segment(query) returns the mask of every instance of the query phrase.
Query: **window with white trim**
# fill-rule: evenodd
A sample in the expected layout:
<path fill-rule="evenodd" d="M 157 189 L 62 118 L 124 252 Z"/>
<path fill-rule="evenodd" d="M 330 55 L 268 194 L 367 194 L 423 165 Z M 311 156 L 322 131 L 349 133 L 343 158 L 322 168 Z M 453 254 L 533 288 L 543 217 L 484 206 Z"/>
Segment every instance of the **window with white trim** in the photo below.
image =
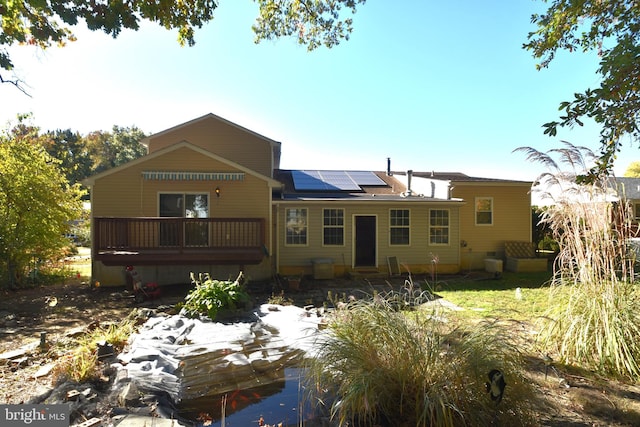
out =
<path fill-rule="evenodd" d="M 307 224 L 307 208 L 287 208 L 285 211 L 285 245 L 307 245 L 307 237 L 308 233 Z"/>
<path fill-rule="evenodd" d="M 325 245 L 344 246 L 344 209 L 323 209 L 323 244 Z"/>
<path fill-rule="evenodd" d="M 390 222 L 389 226 L 390 228 L 390 245 L 410 245 L 410 211 L 407 209 L 391 209 L 389 218 Z"/>
<path fill-rule="evenodd" d="M 493 225 L 493 197 L 476 197 L 475 202 L 475 225 Z"/>
<path fill-rule="evenodd" d="M 449 231 L 450 215 L 448 209 L 429 209 L 429 241 L 430 245 L 449 245 Z"/>

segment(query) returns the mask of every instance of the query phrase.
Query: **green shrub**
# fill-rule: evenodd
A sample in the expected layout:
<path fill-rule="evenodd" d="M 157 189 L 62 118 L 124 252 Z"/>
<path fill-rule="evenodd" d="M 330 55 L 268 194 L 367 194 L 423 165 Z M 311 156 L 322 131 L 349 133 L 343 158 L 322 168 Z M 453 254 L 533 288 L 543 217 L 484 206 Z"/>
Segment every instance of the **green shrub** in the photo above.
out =
<path fill-rule="evenodd" d="M 192 272 L 191 279 L 195 286 L 186 296 L 182 309 L 185 315 L 192 317 L 204 315 L 214 320 L 221 309 L 235 309 L 244 306 L 249 300 L 249 296 L 242 285 L 243 274 L 241 273 L 235 281 L 225 281 L 212 279 L 208 273 L 203 274 L 199 274 L 197 278 Z"/>
<path fill-rule="evenodd" d="M 484 426 L 496 424 L 498 417 L 512 426 L 536 424 L 531 410 L 536 397 L 528 381 L 523 378 L 520 355 L 507 329 L 496 323 L 484 323 L 467 330 L 457 329 L 446 331 L 446 324 L 436 319 L 435 313 L 420 311 L 401 312 L 380 297 L 371 302 L 357 301 L 349 303 L 345 309 L 338 310 L 330 322 L 327 337 L 321 341 L 319 351 L 309 363 L 310 390 L 327 390 L 325 394 L 311 396 L 312 400 L 326 403 L 332 415 L 341 424 L 411 426 Z M 508 385 L 503 400 L 497 405 L 489 396 L 485 388 L 489 372 L 496 368 L 503 372 Z"/>

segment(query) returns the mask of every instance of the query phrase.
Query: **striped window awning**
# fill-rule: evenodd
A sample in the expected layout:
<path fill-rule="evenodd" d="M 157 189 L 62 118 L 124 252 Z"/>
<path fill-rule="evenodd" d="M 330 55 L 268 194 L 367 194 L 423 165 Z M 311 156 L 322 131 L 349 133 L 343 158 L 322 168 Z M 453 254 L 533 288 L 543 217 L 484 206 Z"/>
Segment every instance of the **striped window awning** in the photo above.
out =
<path fill-rule="evenodd" d="M 148 180 L 182 181 L 243 181 L 245 174 L 241 172 L 191 172 L 169 171 L 143 171 L 142 173 L 143 179 Z"/>

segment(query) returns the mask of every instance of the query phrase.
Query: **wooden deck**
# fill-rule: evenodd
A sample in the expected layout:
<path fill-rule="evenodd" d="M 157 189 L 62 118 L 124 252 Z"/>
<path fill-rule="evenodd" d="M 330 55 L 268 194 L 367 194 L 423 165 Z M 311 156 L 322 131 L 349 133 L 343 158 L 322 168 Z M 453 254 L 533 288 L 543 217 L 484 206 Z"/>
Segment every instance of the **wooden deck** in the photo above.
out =
<path fill-rule="evenodd" d="M 132 218 L 97 217 L 93 219 L 93 258 L 107 265 L 160 265 L 171 264 L 178 265 L 259 264 L 267 254 L 265 242 L 265 220 L 261 218 Z"/>

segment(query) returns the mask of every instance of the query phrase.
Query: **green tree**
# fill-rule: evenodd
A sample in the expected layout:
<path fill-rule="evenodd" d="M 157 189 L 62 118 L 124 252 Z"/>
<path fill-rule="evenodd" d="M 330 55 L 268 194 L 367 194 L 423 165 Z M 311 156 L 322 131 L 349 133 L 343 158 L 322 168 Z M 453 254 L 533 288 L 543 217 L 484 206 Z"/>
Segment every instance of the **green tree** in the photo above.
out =
<path fill-rule="evenodd" d="M 92 1 L 76 0 L 26 0 L 22 1 L 0 1 L 0 69 L 12 70 L 14 65 L 7 48 L 15 44 L 34 45 L 44 49 L 54 44 L 61 46 L 76 39 L 70 28 L 82 19 L 90 30 L 101 30 L 115 38 L 124 29 L 138 30 L 141 21 L 145 20 L 157 23 L 168 29 L 177 29 L 179 44 L 192 46 L 195 42 L 195 29 L 212 20 L 218 2 L 214 0 L 183 0 L 178 2 L 135 0 Z M 259 15 L 253 27 L 257 42 L 283 36 L 294 36 L 311 50 L 321 45 L 331 47 L 348 37 L 352 30 L 351 18 L 341 19 L 342 8 L 355 12 L 357 4 L 363 4 L 366 0 L 253 0 L 259 4 Z M 19 78 L 7 79 L 0 73 L 0 82 L 10 82 L 23 90 Z"/>
<path fill-rule="evenodd" d="M 640 178 L 640 161 L 635 161 L 631 163 L 630 163 L 624 174 L 624 177 L 629 177 Z"/>
<path fill-rule="evenodd" d="M 544 134 L 555 136 L 559 127 L 582 126 L 585 119 L 592 119 L 600 128 L 601 151 L 594 167 L 587 171 L 585 177 L 592 181 L 599 175 L 609 175 L 621 145 L 621 138 L 628 135 L 634 142 L 639 142 L 640 92 L 640 8 L 637 1 L 629 0 L 553 0 L 545 13 L 532 15 L 532 22 L 537 25 L 537 30 L 530 33 L 524 48 L 530 50 L 535 58 L 540 59 L 539 69 L 549 66 L 559 50 L 595 52 L 601 57 L 597 73 L 601 79 L 599 87 L 575 94 L 573 100 L 562 102 L 559 108 L 562 112 L 558 120 L 544 124 Z"/>
<path fill-rule="evenodd" d="M 57 130 L 52 132 L 48 132 L 43 138 L 43 144 L 48 153 L 53 157 L 60 161 L 60 167 L 64 172 L 70 185 L 80 182 L 91 174 L 91 168 L 92 164 L 90 156 L 83 137 L 77 131 L 68 130 Z"/>
<path fill-rule="evenodd" d="M 343 8 L 350 10 L 351 14 L 356 14 L 357 4 L 364 4 L 366 0 L 327 0 L 323 1 L 313 0 L 254 0 L 260 5 L 259 16 L 252 28 L 256 36 L 256 42 L 282 37 L 295 37 L 299 44 L 307 46 L 308 50 L 313 50 L 322 45 L 330 48 L 340 43 L 343 39 L 348 40 L 353 28 L 353 22 L 351 18 L 342 18 Z"/>
<path fill-rule="evenodd" d="M 96 131 L 91 133 L 85 137 L 87 149 L 92 160 L 91 174 L 99 173 L 128 162 L 147 154 L 146 148 L 139 142 L 147 136 L 141 130 L 134 126 L 129 128 L 116 126 L 114 125 L 111 132 Z"/>
<path fill-rule="evenodd" d="M 69 243 L 65 236 L 69 229 L 71 221 L 80 217 L 82 208 L 81 198 L 83 194 L 78 185 L 70 185 L 60 167 L 60 162 L 47 153 L 42 142 L 48 138 L 40 134 L 39 129 L 29 124 L 23 116 L 17 126 L 0 132 L 0 286 L 22 286 L 30 264 L 34 260 L 53 260 L 62 255 L 64 249 Z"/>

